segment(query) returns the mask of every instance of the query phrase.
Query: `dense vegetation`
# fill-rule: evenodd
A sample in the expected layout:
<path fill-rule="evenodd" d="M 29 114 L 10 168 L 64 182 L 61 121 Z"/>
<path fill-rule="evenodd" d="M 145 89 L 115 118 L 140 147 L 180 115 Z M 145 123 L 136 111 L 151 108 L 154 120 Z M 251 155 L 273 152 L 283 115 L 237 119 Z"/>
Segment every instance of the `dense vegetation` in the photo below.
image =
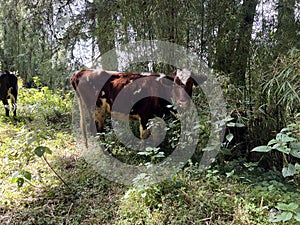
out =
<path fill-rule="evenodd" d="M 185 1 L 124 1 L 85 0 L 19 1 L 1 1 L 0 48 L 1 69 L 8 69 L 15 72 L 19 78 L 18 116 L 14 119 L 5 117 L 3 105 L 0 109 L 0 224 L 268 224 L 275 222 L 282 224 L 298 224 L 300 220 L 300 195 L 299 191 L 300 157 L 300 53 L 299 38 L 300 4 L 295 0 L 260 1 L 256 0 L 234 1 L 197 0 Z M 199 110 L 199 124 L 195 125 L 200 133 L 200 139 L 196 152 L 184 168 L 163 182 L 151 185 L 144 185 L 142 176 L 130 187 L 110 181 L 99 175 L 83 157 L 74 134 L 74 92 L 70 90 L 69 77 L 75 70 L 93 65 L 107 69 L 162 72 L 169 74 L 173 67 L 159 62 L 141 62 L 125 68 L 121 61 L 101 57 L 108 51 L 118 59 L 117 47 L 141 40 L 160 40 L 178 44 L 193 53 L 215 72 L 216 78 L 222 87 L 227 104 L 226 134 L 216 161 L 203 171 L 198 166 L 211 129 L 209 110 L 205 97 L 199 88 L 194 90 L 193 99 Z M 132 164 L 154 164 L 172 152 L 178 137 L 180 120 L 171 120 L 167 138 L 158 149 L 151 148 L 141 154 L 120 144 L 109 124 L 101 137 L 110 153 L 124 162 Z M 133 122 L 132 129 L 139 130 Z"/>

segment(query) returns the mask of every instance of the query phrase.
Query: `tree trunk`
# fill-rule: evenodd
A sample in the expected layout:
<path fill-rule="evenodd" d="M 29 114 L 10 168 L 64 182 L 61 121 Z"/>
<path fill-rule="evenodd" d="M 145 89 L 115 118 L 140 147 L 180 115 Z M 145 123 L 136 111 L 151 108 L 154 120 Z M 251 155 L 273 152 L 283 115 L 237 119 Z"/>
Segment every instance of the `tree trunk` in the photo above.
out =
<path fill-rule="evenodd" d="M 246 78 L 245 78 L 247 67 L 248 60 L 250 55 L 250 50 L 252 30 L 256 9 L 257 3 L 258 5 L 258 0 L 244 0 L 242 7 L 242 11 L 240 19 L 240 27 L 238 31 L 238 35 L 237 42 L 235 50 L 233 65 L 232 70 L 231 68 L 232 73 L 231 78 L 232 82 L 238 86 L 245 86 L 246 82 Z"/>
<path fill-rule="evenodd" d="M 118 70 L 118 64 L 117 55 L 115 50 L 116 44 L 116 36 L 115 27 L 117 12 L 116 14 L 115 6 L 108 3 L 103 3 L 100 1 L 96 1 L 94 4 L 94 8 L 92 13 L 96 13 L 92 16 L 96 19 L 96 28 L 97 42 L 98 46 L 101 56 L 101 65 L 103 69 L 110 70 Z"/>
<path fill-rule="evenodd" d="M 218 14 L 220 17 L 217 22 L 218 28 L 217 30 L 216 51 L 214 63 L 214 68 L 227 74 L 230 74 L 231 83 L 235 84 L 237 86 L 245 86 L 246 82 L 245 73 L 246 75 L 247 65 L 250 53 L 250 49 L 252 29 L 257 3 L 258 5 L 258 0 L 245 0 L 242 5 L 239 6 L 241 10 L 233 9 L 234 5 L 229 4 L 221 3 L 220 7 L 224 7 L 223 11 L 227 11 L 227 14 L 224 16 L 220 10 Z"/>
<path fill-rule="evenodd" d="M 278 7 L 277 6 L 278 12 L 278 25 L 276 35 L 277 43 L 276 50 L 278 50 L 278 53 L 283 53 L 296 46 L 299 47 L 299 38 L 297 34 L 297 31 L 299 34 L 299 26 L 296 25 L 295 16 L 295 7 L 296 1 L 294 0 L 279 0 Z"/>

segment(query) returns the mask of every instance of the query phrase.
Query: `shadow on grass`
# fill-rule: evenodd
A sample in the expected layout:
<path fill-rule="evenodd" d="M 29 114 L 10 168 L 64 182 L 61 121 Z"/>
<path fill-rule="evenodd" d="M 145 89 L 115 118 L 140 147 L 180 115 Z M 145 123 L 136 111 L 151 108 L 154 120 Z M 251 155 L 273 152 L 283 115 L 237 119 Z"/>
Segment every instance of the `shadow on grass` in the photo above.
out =
<path fill-rule="evenodd" d="M 0 224 L 73 224 L 108 224 L 115 219 L 114 213 L 117 212 L 117 200 L 124 195 L 124 187 L 105 180 L 91 168 L 74 148 L 75 145 L 72 139 L 72 133 L 67 122 L 64 123 L 54 124 L 50 127 L 45 124 L 48 123 L 41 118 L 32 119 L 29 115 L 21 115 L 16 118 L 0 116 L 0 147 L 2 151 L 0 155 L 0 177 L 1 181 L 0 188 Z M 33 148 L 41 144 L 47 146 L 52 150 L 53 154 L 46 156 L 51 165 L 65 181 L 71 189 L 68 188 L 59 180 L 42 159 L 36 156 L 26 157 L 26 154 L 32 155 Z M 14 173 L 23 169 L 32 173 L 32 184 L 25 182 L 22 188 L 17 188 L 17 184 L 9 182 Z M 37 138 L 37 141 L 30 144 L 27 141 L 32 138 Z M 45 137 L 45 139 L 38 136 Z"/>

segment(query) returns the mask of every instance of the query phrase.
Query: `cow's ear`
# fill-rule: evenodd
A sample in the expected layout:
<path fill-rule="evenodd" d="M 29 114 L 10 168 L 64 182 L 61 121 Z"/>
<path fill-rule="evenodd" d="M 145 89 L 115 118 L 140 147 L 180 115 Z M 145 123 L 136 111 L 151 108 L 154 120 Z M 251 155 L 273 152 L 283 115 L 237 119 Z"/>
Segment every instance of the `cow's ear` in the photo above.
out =
<path fill-rule="evenodd" d="M 194 84 L 195 86 L 203 84 L 208 78 L 204 73 L 199 73 L 201 74 L 195 74 L 192 76 L 199 78 L 196 80 L 200 82 L 198 84 L 194 79 Z"/>
<path fill-rule="evenodd" d="M 182 72 L 182 70 L 181 69 L 177 69 L 173 71 L 172 74 L 173 77 L 177 76 L 177 74 L 181 74 Z"/>

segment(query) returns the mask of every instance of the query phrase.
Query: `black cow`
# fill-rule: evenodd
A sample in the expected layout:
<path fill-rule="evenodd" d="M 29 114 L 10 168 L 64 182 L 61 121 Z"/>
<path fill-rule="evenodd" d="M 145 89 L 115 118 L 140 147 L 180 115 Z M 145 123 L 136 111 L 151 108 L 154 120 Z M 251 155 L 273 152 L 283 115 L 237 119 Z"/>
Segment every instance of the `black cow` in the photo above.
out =
<path fill-rule="evenodd" d="M 11 101 L 11 105 L 13 110 L 14 117 L 16 117 L 16 113 L 17 107 L 16 105 L 18 92 L 18 80 L 17 76 L 10 72 L 6 70 L 2 72 L 0 72 L 0 98 L 5 106 L 6 116 L 9 116 L 9 110 L 10 108 L 8 103 L 8 99 L 12 100 Z"/>

